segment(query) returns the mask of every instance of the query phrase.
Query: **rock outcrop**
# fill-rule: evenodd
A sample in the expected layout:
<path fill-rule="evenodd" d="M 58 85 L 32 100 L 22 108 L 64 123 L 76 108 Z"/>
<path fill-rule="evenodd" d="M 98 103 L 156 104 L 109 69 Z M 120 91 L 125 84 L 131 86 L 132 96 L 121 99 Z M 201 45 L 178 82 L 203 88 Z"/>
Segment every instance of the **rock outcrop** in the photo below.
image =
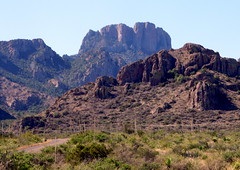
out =
<path fill-rule="evenodd" d="M 109 52 L 114 56 L 118 56 L 124 59 L 128 63 L 135 61 L 139 59 L 145 58 L 146 56 L 156 52 L 162 49 L 167 49 L 167 50 L 171 48 L 171 39 L 169 35 L 161 28 L 155 27 L 155 25 L 151 23 L 145 22 L 147 23 L 136 23 L 134 28 L 129 27 L 124 24 L 109 25 L 96 32 L 91 30 L 88 33 L 83 40 L 83 42 L 79 51 L 79 54 L 81 54 L 94 49 L 96 50 L 101 48 Z"/>
<path fill-rule="evenodd" d="M 193 87 L 189 93 L 189 100 L 188 104 L 189 108 L 193 109 L 204 110 L 214 110 L 218 109 L 220 110 L 224 108 L 229 108 L 230 106 L 229 104 L 227 107 L 228 100 L 226 96 L 219 88 L 216 84 L 212 84 L 206 81 L 200 81 Z"/>
<path fill-rule="evenodd" d="M 111 77 L 103 76 L 104 77 L 99 77 L 96 81 L 94 89 L 95 97 L 102 99 L 112 98 L 115 97 L 111 93 L 113 87 L 118 85 L 118 84 L 117 80 Z"/>
<path fill-rule="evenodd" d="M 240 75 L 240 63 L 235 60 L 236 59 L 222 58 L 220 57 L 219 53 L 215 52 L 212 50 L 206 49 L 200 45 L 188 43 L 183 46 L 185 47 L 175 50 L 168 50 L 170 51 L 163 50 L 156 54 L 154 54 L 148 58 L 142 61 L 138 61 L 122 67 L 117 76 L 118 81 L 121 85 L 127 82 L 151 82 L 152 85 L 155 85 L 168 79 L 168 71 L 174 69 L 176 73 L 181 74 L 185 76 L 188 76 L 202 69 L 207 69 L 219 72 L 227 75 L 233 77 Z"/>
<path fill-rule="evenodd" d="M 152 85 L 156 85 L 161 82 L 165 81 L 167 78 L 168 71 L 176 67 L 175 66 L 176 59 L 169 54 L 166 50 L 163 50 L 158 53 L 153 55 L 145 60 L 141 60 L 131 64 L 122 67 L 117 76 L 118 81 L 120 84 L 124 84 L 127 82 L 135 82 L 133 83 L 142 82 L 151 82 Z"/>

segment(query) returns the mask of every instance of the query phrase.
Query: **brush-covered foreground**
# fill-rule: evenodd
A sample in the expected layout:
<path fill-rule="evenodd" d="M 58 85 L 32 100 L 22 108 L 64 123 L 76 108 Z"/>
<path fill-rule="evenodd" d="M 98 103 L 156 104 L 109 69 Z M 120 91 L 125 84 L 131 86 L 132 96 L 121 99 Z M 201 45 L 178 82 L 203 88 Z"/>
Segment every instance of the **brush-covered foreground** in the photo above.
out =
<path fill-rule="evenodd" d="M 220 131 L 222 132 L 207 131 L 201 132 L 197 131 L 193 132 L 169 132 L 163 131 L 151 132 L 139 131 L 135 134 L 133 130 L 125 128 L 125 132 L 113 132 L 115 133 L 89 131 L 73 135 L 68 143 L 56 147 L 47 147 L 37 154 L 24 153 L 15 151 L 18 146 L 44 141 L 44 138 L 32 134 L 28 132 L 18 137 L 1 136 L 0 145 L 0 169 L 79 169 L 84 170 L 97 169 L 101 170 L 122 169 L 139 169 L 143 170 L 166 169 L 202 169 L 208 170 L 227 169 L 240 169 L 240 131 Z"/>

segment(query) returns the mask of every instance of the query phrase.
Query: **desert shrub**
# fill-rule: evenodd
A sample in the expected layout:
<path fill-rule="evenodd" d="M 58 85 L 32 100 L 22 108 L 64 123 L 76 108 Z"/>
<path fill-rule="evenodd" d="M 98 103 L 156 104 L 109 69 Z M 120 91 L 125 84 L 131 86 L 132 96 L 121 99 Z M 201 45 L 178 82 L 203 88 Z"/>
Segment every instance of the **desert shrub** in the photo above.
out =
<path fill-rule="evenodd" d="M 125 124 L 124 127 L 124 132 L 128 134 L 133 134 L 135 132 L 131 125 L 132 124 Z"/>
<path fill-rule="evenodd" d="M 104 142 L 110 138 L 106 135 L 108 134 L 100 133 L 96 135 L 95 138 L 96 140 L 100 142 Z"/>
<path fill-rule="evenodd" d="M 178 83 L 182 83 L 186 81 L 186 77 L 181 74 L 180 74 L 175 77 L 175 81 Z"/>
<path fill-rule="evenodd" d="M 240 170 L 240 162 L 236 162 L 234 166 L 234 170 Z"/>
<path fill-rule="evenodd" d="M 165 164 L 168 168 L 171 168 L 173 162 L 171 157 L 168 157 L 167 159 L 166 157 Z"/>
<path fill-rule="evenodd" d="M 42 138 L 40 136 L 36 135 L 35 136 L 32 132 L 28 131 L 24 133 L 19 136 L 18 139 L 19 144 L 24 145 L 29 145 L 27 144 L 42 142 Z"/>
<path fill-rule="evenodd" d="M 160 165 L 155 163 L 150 163 L 147 162 L 143 163 L 143 164 L 140 168 L 140 170 L 156 170 L 160 169 Z"/>
<path fill-rule="evenodd" d="M 240 158 L 240 151 L 236 152 L 238 151 L 234 151 L 230 152 L 227 152 L 223 153 L 223 156 L 225 161 L 230 163 L 234 162 L 235 159 Z"/>
<path fill-rule="evenodd" d="M 73 163 L 77 163 L 83 161 L 83 160 L 90 161 L 94 159 L 103 158 L 107 157 L 107 156 L 110 152 L 110 150 L 106 148 L 107 147 L 103 144 L 91 143 L 93 144 L 86 145 L 78 144 L 72 149 L 67 152 L 66 159 L 69 162 Z"/>
<path fill-rule="evenodd" d="M 52 157 L 44 155 L 39 155 L 29 154 L 21 152 L 14 152 L 10 154 L 9 154 L 7 158 L 6 160 L 5 158 L 5 163 L 8 162 L 8 163 L 4 165 L 6 169 L 17 169 L 21 170 L 34 169 L 48 169 L 54 161 L 54 160 Z"/>
<path fill-rule="evenodd" d="M 56 111 L 53 115 L 54 118 L 60 118 L 61 116 L 61 114 L 57 112 Z"/>
<path fill-rule="evenodd" d="M 98 161 L 95 163 L 88 166 L 92 169 L 105 170 L 113 170 L 117 169 L 126 170 L 131 170 L 131 166 L 130 166 L 127 164 L 115 159 L 111 158 L 107 158 L 104 160 Z"/>
<path fill-rule="evenodd" d="M 144 158 L 146 162 L 147 161 L 154 161 L 154 160 L 159 153 L 157 151 L 149 149 L 150 148 L 140 148 L 138 152 L 139 152 L 140 156 Z"/>
<path fill-rule="evenodd" d="M 172 165 L 172 169 L 185 170 L 195 170 L 196 168 L 192 162 L 186 161 L 181 161 L 179 162 L 178 162 Z"/>

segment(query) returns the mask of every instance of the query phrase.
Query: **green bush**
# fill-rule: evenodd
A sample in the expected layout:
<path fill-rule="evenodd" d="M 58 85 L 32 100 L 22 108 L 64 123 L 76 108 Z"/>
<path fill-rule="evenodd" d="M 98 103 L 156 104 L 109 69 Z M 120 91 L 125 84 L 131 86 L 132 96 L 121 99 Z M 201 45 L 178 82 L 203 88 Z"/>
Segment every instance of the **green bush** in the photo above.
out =
<path fill-rule="evenodd" d="M 145 162 L 140 169 L 141 170 L 159 170 L 160 169 L 160 165 L 155 163 L 151 163 Z"/>
<path fill-rule="evenodd" d="M 77 144 L 75 148 L 74 148 L 68 152 L 67 151 L 66 159 L 68 162 L 77 163 L 86 160 L 86 161 L 90 161 L 94 159 L 103 158 L 108 157 L 106 156 L 110 153 L 110 149 L 109 151 L 104 144 L 101 144 L 93 143 L 89 145 L 87 145 Z"/>

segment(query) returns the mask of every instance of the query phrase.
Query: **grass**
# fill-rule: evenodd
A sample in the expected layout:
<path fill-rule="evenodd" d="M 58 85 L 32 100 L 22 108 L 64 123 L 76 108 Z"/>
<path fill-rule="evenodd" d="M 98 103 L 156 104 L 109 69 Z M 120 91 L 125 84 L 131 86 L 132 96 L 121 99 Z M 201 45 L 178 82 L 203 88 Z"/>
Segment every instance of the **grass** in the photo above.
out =
<path fill-rule="evenodd" d="M 30 169 L 33 167 L 40 169 L 110 169 L 140 169 L 144 170 L 155 169 L 226 169 L 240 169 L 240 131 L 221 131 L 217 132 L 211 131 L 197 132 L 199 131 L 179 133 L 177 132 L 157 131 L 153 132 L 139 131 L 135 133 L 114 132 L 114 133 L 90 131 L 73 135 L 67 144 L 58 146 L 56 152 L 54 147 L 48 147 L 42 150 L 41 154 L 35 154 L 17 153 L 11 146 L 18 146 L 22 144 L 19 138 L 13 138 L 5 137 L 0 140 L 0 150 L 1 160 L 10 161 L 14 158 L 14 167 L 28 167 L 25 169 Z M 37 142 L 40 138 L 29 133 L 25 135 L 29 142 Z M 4 163 L 0 161 L 0 167 L 9 168 Z M 9 146 L 6 153 L 7 148 L 3 146 Z M 30 167 L 24 164 L 30 164 Z M 56 155 L 56 163 L 54 160 Z"/>

